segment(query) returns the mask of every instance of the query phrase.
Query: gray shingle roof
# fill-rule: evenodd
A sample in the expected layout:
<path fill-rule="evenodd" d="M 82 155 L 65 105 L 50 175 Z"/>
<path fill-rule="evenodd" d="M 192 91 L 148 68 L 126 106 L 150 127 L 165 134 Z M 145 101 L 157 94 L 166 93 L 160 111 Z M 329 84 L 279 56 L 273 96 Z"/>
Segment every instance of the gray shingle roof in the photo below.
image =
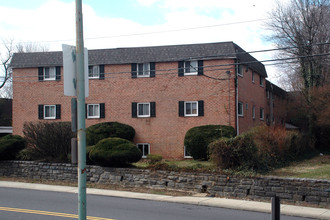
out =
<path fill-rule="evenodd" d="M 193 44 L 181 45 L 162 46 L 144 47 L 121 48 L 111 49 L 107 49 L 89 50 L 89 65 L 110 64 L 125 64 L 132 63 L 155 62 L 163 62 L 196 59 L 228 58 L 238 59 L 242 63 L 248 62 L 249 67 L 256 71 L 263 76 L 267 78 L 267 74 L 264 65 L 256 60 L 256 59 L 246 52 L 233 42 L 222 42 L 218 43 Z M 62 55 L 61 50 L 56 52 L 45 52 L 23 53 L 15 53 L 11 62 L 11 68 L 17 68 L 39 67 L 48 66 L 63 66 Z"/>

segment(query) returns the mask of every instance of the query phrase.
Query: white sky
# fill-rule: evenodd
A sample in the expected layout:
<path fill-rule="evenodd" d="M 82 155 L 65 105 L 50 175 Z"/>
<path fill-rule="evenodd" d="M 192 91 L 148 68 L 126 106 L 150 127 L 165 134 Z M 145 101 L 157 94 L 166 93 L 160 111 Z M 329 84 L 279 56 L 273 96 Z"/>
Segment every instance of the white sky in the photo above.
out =
<path fill-rule="evenodd" d="M 268 17 L 267 13 L 271 10 L 276 0 L 143 0 L 83 0 L 83 11 L 85 46 L 89 49 L 165 45 L 233 41 L 247 51 L 253 51 L 273 48 L 272 44 L 264 40 L 264 35 L 268 32 L 264 28 Z M 13 39 L 17 42 L 36 42 L 47 45 L 50 50 L 61 50 L 62 43 L 75 45 L 75 2 L 71 0 L 0 0 L 0 39 Z M 278 76 L 273 66 L 266 66 L 270 82 L 278 83 Z M 254 53 L 253 56 L 260 60 L 265 60 L 273 58 L 271 53 Z M 0 48 L 4 45 L 0 44 Z"/>

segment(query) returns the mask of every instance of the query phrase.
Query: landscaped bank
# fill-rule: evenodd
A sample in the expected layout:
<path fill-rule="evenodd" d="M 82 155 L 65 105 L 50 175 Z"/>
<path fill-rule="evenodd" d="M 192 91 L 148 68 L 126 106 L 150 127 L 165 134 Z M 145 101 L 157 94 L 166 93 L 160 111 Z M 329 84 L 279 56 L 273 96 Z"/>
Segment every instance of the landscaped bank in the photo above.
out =
<path fill-rule="evenodd" d="M 330 180 L 322 180 L 289 178 L 267 177 L 238 177 L 209 173 L 175 172 L 143 169 L 125 168 L 108 168 L 96 166 L 87 166 L 87 181 L 91 183 L 109 184 L 121 186 L 140 187 L 159 189 L 180 190 L 198 192 L 205 192 L 213 196 L 242 198 L 264 200 L 270 200 L 270 197 L 277 195 L 283 200 L 296 203 L 304 203 L 318 205 L 323 207 L 330 208 Z M 27 162 L 25 161 L 0 161 L 0 177 L 13 177 L 52 180 L 74 181 L 77 180 L 77 168 L 75 165 L 59 163 Z"/>

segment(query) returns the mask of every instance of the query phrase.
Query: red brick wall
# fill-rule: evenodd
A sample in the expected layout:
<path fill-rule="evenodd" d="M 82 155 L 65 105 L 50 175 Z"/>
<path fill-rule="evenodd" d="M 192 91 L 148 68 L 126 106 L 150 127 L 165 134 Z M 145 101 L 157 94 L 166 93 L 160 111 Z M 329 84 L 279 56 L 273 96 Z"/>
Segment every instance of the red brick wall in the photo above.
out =
<path fill-rule="evenodd" d="M 260 86 L 260 80 L 258 72 L 254 72 L 254 83 L 252 80 L 252 71 L 250 68 L 246 73 L 246 67 L 243 65 L 242 70 L 243 76 L 238 76 L 238 101 L 243 103 L 243 109 L 244 115 L 238 117 L 239 123 L 239 133 L 245 132 L 254 126 L 258 125 L 266 121 L 266 108 L 265 97 L 266 93 L 265 91 L 266 83 L 263 77 L 263 86 Z M 260 120 L 260 108 L 264 108 L 264 120 Z M 255 119 L 253 119 L 252 114 L 252 109 L 255 105 Z M 248 104 L 248 108 L 246 108 L 246 104 Z"/>
<path fill-rule="evenodd" d="M 212 79 L 205 76 L 188 76 L 178 77 L 178 62 L 156 63 L 156 78 L 131 78 L 131 65 L 105 65 L 105 80 L 90 79 L 90 94 L 85 103 L 92 104 L 105 103 L 105 119 L 86 119 L 86 127 L 98 123 L 108 121 L 116 121 L 130 125 L 136 130 L 135 143 L 150 143 L 150 150 L 152 154 L 160 154 L 167 158 L 183 158 L 184 152 L 183 140 L 188 129 L 199 125 L 216 124 L 231 125 L 235 128 L 235 94 L 234 67 L 224 67 L 218 65 L 235 62 L 231 60 L 206 60 L 204 64 L 204 74 L 214 78 Z M 38 68 L 27 68 L 25 69 L 14 69 L 13 73 L 14 77 L 13 124 L 14 133 L 22 135 L 22 129 L 25 121 L 38 121 L 38 104 L 61 104 L 61 121 L 71 121 L 70 104 L 71 97 L 63 96 L 63 76 L 61 81 L 48 81 L 38 82 Z M 178 117 L 178 101 L 197 101 L 204 100 L 204 117 Z M 131 107 L 131 102 L 156 102 L 156 118 L 132 118 Z M 230 79 L 226 73 L 227 69 L 231 70 Z M 33 77 L 20 78 L 20 76 L 35 76 Z"/>

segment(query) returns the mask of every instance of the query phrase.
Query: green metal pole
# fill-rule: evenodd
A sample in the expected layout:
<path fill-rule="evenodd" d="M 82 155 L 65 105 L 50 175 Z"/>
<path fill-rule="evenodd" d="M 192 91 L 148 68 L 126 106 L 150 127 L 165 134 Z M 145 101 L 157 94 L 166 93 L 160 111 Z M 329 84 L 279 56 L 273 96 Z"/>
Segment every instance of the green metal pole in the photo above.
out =
<path fill-rule="evenodd" d="M 77 128 L 78 150 L 78 204 L 79 202 L 78 208 L 79 220 L 86 220 L 86 137 L 85 114 L 85 95 L 84 62 L 84 49 L 83 32 L 82 9 L 82 0 L 76 0 L 76 48 L 77 82 L 77 118 L 78 124 Z"/>

